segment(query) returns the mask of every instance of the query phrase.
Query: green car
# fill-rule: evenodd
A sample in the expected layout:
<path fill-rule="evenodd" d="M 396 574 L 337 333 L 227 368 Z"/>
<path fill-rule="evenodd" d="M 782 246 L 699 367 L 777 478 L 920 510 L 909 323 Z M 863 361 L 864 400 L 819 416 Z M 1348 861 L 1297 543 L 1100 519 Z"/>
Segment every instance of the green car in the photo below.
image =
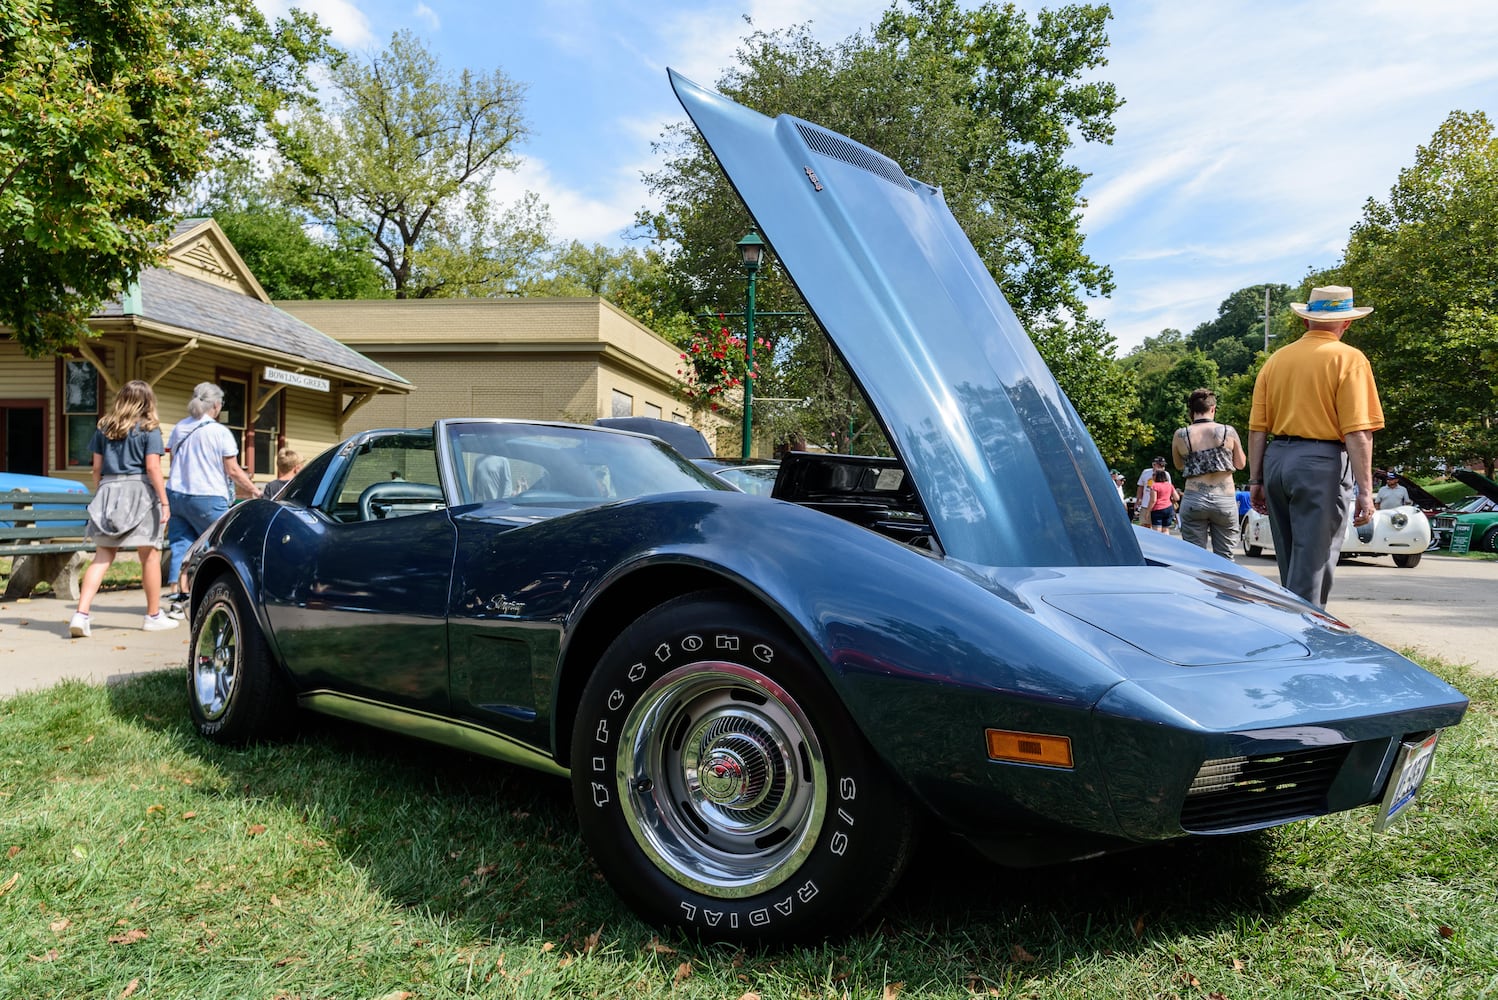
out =
<path fill-rule="evenodd" d="M 1477 492 L 1478 496 L 1470 498 L 1432 518 L 1432 548 L 1450 549 L 1458 527 L 1470 525 L 1469 551 L 1498 552 L 1498 483 L 1487 477 L 1463 468 L 1454 472 L 1454 477 Z"/>

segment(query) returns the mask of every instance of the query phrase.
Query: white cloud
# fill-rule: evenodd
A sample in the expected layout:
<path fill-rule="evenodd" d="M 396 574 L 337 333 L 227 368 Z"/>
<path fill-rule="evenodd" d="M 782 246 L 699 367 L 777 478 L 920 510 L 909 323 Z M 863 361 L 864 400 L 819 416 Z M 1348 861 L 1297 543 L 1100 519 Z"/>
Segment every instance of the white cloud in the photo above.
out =
<path fill-rule="evenodd" d="M 270 0 L 256 0 L 257 7 L 269 17 L 284 17 L 293 6 L 314 14 L 330 31 L 332 41 L 343 48 L 360 49 L 371 47 L 376 41 L 371 30 L 369 20 L 360 8 L 348 0 Z"/>
<path fill-rule="evenodd" d="M 497 171 L 490 184 L 490 192 L 497 201 L 505 205 L 513 204 L 527 192 L 535 192 L 549 209 L 553 224 L 553 237 L 560 241 L 577 240 L 586 244 L 600 243 L 619 245 L 621 233 L 632 226 L 634 213 L 641 205 L 642 195 L 637 182 L 638 170 L 622 167 L 615 171 L 613 183 L 600 195 L 585 194 L 562 183 L 539 158 L 525 157 L 515 171 Z"/>
<path fill-rule="evenodd" d="M 437 13 L 426 2 L 418 2 L 412 12 L 412 16 L 429 30 L 433 32 L 439 31 L 441 27 L 441 22 Z"/>

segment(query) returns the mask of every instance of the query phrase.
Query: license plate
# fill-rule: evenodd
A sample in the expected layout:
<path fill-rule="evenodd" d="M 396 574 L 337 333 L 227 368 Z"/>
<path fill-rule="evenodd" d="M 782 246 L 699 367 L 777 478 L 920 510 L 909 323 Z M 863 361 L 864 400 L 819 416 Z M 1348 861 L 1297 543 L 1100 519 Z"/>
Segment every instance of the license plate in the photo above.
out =
<path fill-rule="evenodd" d="M 1429 769 L 1440 732 L 1435 732 L 1421 740 L 1401 742 L 1374 825 L 1374 831 L 1383 831 L 1410 805 L 1415 801 L 1418 791 Z"/>

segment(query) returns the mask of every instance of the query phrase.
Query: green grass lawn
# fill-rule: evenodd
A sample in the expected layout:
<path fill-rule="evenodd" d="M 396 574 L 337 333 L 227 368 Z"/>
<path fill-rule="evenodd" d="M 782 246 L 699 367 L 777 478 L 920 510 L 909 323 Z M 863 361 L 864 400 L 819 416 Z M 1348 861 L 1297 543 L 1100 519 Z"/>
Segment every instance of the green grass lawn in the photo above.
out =
<path fill-rule="evenodd" d="M 1370 809 L 1254 835 L 1199 840 L 1042 870 L 1005 871 L 940 835 L 927 836 L 915 864 L 877 921 L 814 947 L 748 951 L 660 934 L 636 920 L 601 880 L 580 843 L 565 782 L 334 722 L 314 721 L 290 744 L 234 752 L 201 741 L 188 726 L 180 674 L 151 674 L 110 689 L 72 683 L 0 703 L 0 998 L 422 998 L 476 997 L 941 998 L 1470 998 L 1498 996 L 1498 718 L 1498 682 L 1436 666 L 1475 699 L 1465 724 L 1445 735 L 1420 805 L 1396 830 L 1375 836 Z"/>

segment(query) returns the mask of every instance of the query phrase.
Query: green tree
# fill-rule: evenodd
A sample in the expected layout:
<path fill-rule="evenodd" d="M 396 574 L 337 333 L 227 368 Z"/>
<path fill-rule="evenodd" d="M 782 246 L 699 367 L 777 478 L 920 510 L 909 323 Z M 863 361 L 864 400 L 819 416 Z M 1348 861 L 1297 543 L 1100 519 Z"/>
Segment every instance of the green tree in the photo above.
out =
<path fill-rule="evenodd" d="M 81 0 L 9 0 L 0 6 L 0 284 L 0 323 L 10 327 L 26 353 L 41 357 L 88 335 L 84 320 L 144 267 L 161 259 L 172 207 L 213 160 L 236 156 L 254 144 L 278 113 L 305 98 L 307 64 L 325 55 L 324 31 L 300 11 L 270 25 L 251 0 L 134 0 L 128 3 L 98 3 Z"/>
<path fill-rule="evenodd" d="M 831 46 L 816 42 L 807 26 L 749 34 L 738 49 L 737 64 L 715 83 L 720 92 L 768 114 L 792 113 L 848 135 L 890 156 L 915 178 L 941 186 L 951 209 L 1023 321 L 1033 329 L 1045 323 L 1053 355 L 1077 355 L 1067 374 L 1112 362 L 1097 353 L 1097 331 L 1085 329 L 1085 294 L 1108 294 L 1112 275 L 1083 252 L 1079 210 L 1084 174 L 1064 161 L 1073 141 L 1108 141 L 1118 100 L 1111 85 L 1083 79 L 1104 62 L 1106 6 L 1071 6 L 1038 14 L 1033 24 L 1013 6 L 987 3 L 965 12 L 953 0 L 914 0 L 893 5 L 870 34 L 859 33 Z M 669 160 L 645 179 L 664 209 L 638 219 L 668 251 L 685 302 L 709 312 L 743 301 L 743 277 L 734 244 L 751 226 L 743 207 L 695 131 L 684 125 L 669 129 L 659 145 Z M 815 359 L 836 357 L 817 345 L 791 342 L 822 333 L 806 323 L 766 327 L 775 361 L 766 375 L 765 395 L 796 396 L 795 385 L 808 380 L 839 396 L 801 411 L 807 437 L 816 442 L 865 427 L 861 400 L 840 393 L 847 376 L 822 378 Z M 758 273 L 758 306 L 768 312 L 806 309 L 773 259 Z M 807 378 L 777 371 L 780 363 L 810 364 Z M 1100 440 L 1118 437 L 1119 428 L 1088 425 Z M 1066 316 L 1078 321 L 1055 327 Z"/>
<path fill-rule="evenodd" d="M 1379 461 L 1428 472 L 1438 459 L 1453 464 L 1479 460 L 1490 476 L 1498 463 L 1498 249 L 1498 135 L 1483 112 L 1450 114 L 1427 145 L 1417 148 L 1413 165 L 1401 171 L 1386 201 L 1369 200 L 1352 232 L 1343 264 L 1334 274 L 1353 288 L 1360 304 L 1374 305 L 1375 313 L 1354 323 L 1346 338 L 1367 353 L 1379 383 L 1386 428 L 1374 437 Z"/>
<path fill-rule="evenodd" d="M 1189 422 L 1187 403 L 1190 392 L 1198 388 L 1220 391 L 1220 381 L 1215 362 L 1199 351 L 1188 350 L 1174 358 L 1167 367 L 1152 365 L 1139 376 L 1140 419 L 1146 427 L 1146 434 L 1141 435 L 1132 452 L 1132 468 L 1143 468 L 1156 455 L 1163 455 L 1169 460 L 1171 456 L 1171 440 L 1175 430 Z"/>
<path fill-rule="evenodd" d="M 279 148 L 288 165 L 278 179 L 293 201 L 330 226 L 350 227 L 364 233 L 397 298 L 516 294 L 549 250 L 549 215 L 534 194 L 503 210 L 491 203 L 487 186 L 496 171 L 516 166 L 515 148 L 529 132 L 523 113 L 524 88 L 497 69 L 486 75 L 445 71 L 431 52 L 409 31 L 393 35 L 389 48 L 366 61 L 347 60 L 333 70 L 332 86 L 337 96 L 332 109 L 303 111 L 279 132 Z"/>
<path fill-rule="evenodd" d="M 1264 284 L 1236 290 L 1219 305 L 1217 317 L 1194 328 L 1189 338 L 1191 345 L 1215 361 L 1222 378 L 1229 378 L 1246 372 L 1254 365 L 1257 355 L 1265 349 Z M 1270 293 L 1269 333 L 1271 340 L 1283 341 L 1299 337 L 1300 323 L 1288 309 L 1292 291 L 1287 284 L 1268 285 Z"/>
<path fill-rule="evenodd" d="M 678 346 L 688 346 L 695 326 L 663 254 L 655 247 L 618 249 L 599 244 L 589 246 L 575 240 L 554 250 L 545 273 L 532 279 L 525 287 L 525 294 L 557 296 L 601 296 Z"/>
<path fill-rule="evenodd" d="M 1032 327 L 1031 335 L 1041 355 L 1089 430 L 1105 460 L 1112 466 L 1127 462 L 1134 454 L 1140 439 L 1149 429 L 1135 413 L 1140 404 L 1137 375 L 1114 358 L 1115 344 L 1098 320 L 1087 320 L 1070 328 L 1058 321 Z"/>
<path fill-rule="evenodd" d="M 290 208 L 278 205 L 250 205 L 242 209 L 216 212 L 213 216 L 271 299 L 285 300 L 382 298 L 390 295 L 382 275 L 370 257 L 367 239 L 362 233 L 346 230 L 334 234 L 330 241 L 309 235 L 304 219 Z"/>

